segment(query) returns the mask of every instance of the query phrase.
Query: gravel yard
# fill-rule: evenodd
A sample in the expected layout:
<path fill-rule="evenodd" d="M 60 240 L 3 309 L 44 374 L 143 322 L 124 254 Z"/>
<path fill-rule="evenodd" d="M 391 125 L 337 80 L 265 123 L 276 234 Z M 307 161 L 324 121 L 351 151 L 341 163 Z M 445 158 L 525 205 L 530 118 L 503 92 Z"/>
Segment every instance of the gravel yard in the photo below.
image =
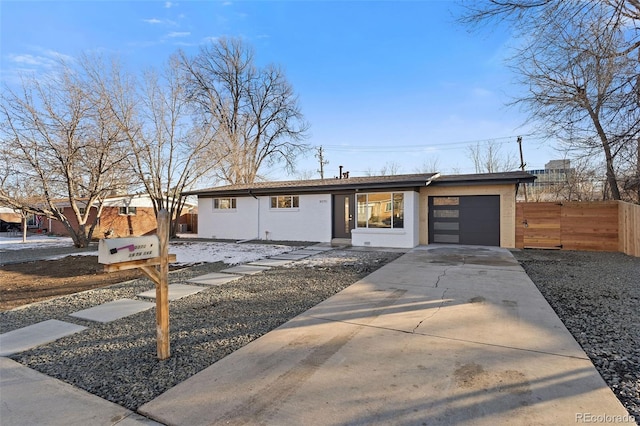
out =
<path fill-rule="evenodd" d="M 18 362 L 130 409 L 135 409 L 215 362 L 362 278 L 402 254 L 376 251 L 333 250 L 285 267 L 274 268 L 257 275 L 247 276 L 222 286 L 213 287 L 170 304 L 171 358 L 165 361 L 157 361 L 154 309 L 106 324 L 91 322 L 67 316 L 74 312 L 121 298 L 133 298 L 141 292 L 155 288 L 149 280 L 141 279 L 62 297 L 0 313 L 0 332 L 5 332 L 49 319 L 57 319 L 86 326 L 88 330 L 10 357 Z M 171 272 L 170 283 L 182 283 L 190 278 L 226 268 L 224 263 L 211 263 Z"/>
<path fill-rule="evenodd" d="M 589 356 L 601 375 L 630 413 L 640 422 L 640 259 L 616 253 L 528 250 L 512 252 L 571 333 Z"/>

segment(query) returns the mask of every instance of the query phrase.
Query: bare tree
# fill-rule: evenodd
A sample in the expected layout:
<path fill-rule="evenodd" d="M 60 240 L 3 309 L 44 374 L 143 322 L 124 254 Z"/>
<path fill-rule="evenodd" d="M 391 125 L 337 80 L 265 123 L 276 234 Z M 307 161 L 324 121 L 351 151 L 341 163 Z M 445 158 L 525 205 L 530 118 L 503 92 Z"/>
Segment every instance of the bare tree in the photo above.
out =
<path fill-rule="evenodd" d="M 365 176 L 380 176 L 395 175 L 399 174 L 402 168 L 401 164 L 394 161 L 387 161 L 379 170 L 375 170 L 369 167 L 365 172 Z"/>
<path fill-rule="evenodd" d="M 197 56 L 190 58 L 180 52 L 181 63 L 186 77 L 186 86 L 189 99 L 197 104 L 205 117 L 206 125 L 215 128 L 214 140 L 216 149 L 213 153 L 219 162 L 218 177 L 231 184 L 254 182 L 262 166 L 283 162 L 288 170 L 295 171 L 295 157 L 309 148 L 303 142 L 309 126 L 304 120 L 296 97 L 282 70 L 272 65 L 260 68 L 255 65 L 252 49 L 239 39 L 221 39 L 201 48 Z"/>
<path fill-rule="evenodd" d="M 468 157 L 473 161 L 476 173 L 493 173 L 511 171 L 516 170 L 519 164 L 514 155 L 510 153 L 506 154 L 502 152 L 500 144 L 493 141 L 487 143 L 482 145 L 478 143 L 474 146 L 467 146 Z"/>
<path fill-rule="evenodd" d="M 3 143 L 0 148 L 0 198 L 5 201 L 0 206 L 5 204 L 21 217 L 22 241 L 26 243 L 27 237 L 27 221 L 32 212 L 29 206 L 36 206 L 42 204 L 42 199 L 38 195 L 38 189 L 33 187 L 33 182 L 29 179 L 24 179 L 18 167 L 13 160 L 13 156 L 11 152 L 9 143 Z M 5 198 L 13 200 L 10 204 Z"/>
<path fill-rule="evenodd" d="M 305 170 L 297 170 L 295 173 L 295 178 L 298 180 L 308 180 L 317 179 L 317 171 L 307 169 Z"/>
<path fill-rule="evenodd" d="M 416 173 L 435 173 L 440 171 L 440 159 L 436 156 L 432 156 L 423 160 L 422 164 L 414 169 Z"/>
<path fill-rule="evenodd" d="M 549 137 L 556 138 L 579 154 L 602 158 L 606 171 L 607 185 L 612 198 L 621 199 L 618 174 L 625 170 L 635 170 L 640 174 L 640 158 L 637 147 L 640 128 L 640 74 L 638 68 L 640 56 L 640 2 L 633 0 L 580 1 L 546 0 L 537 1 L 517 0 L 507 2 L 500 0 L 489 0 L 469 6 L 470 12 L 462 20 L 471 24 L 481 24 L 503 19 L 511 23 L 521 47 L 516 49 L 512 64 L 528 91 L 514 102 L 524 107 L 531 117 Z"/>
<path fill-rule="evenodd" d="M 137 178 L 137 186 L 142 188 L 151 198 L 156 216 L 159 210 L 166 209 L 172 220 L 170 230 L 171 237 L 177 234 L 180 217 L 186 200 L 182 193 L 189 190 L 218 165 L 218 160 L 210 155 L 213 131 L 211 126 L 202 126 L 190 106 L 185 94 L 185 81 L 180 72 L 178 57 L 172 56 L 161 73 L 151 70 L 145 72 L 141 82 L 136 81 L 135 77 L 125 73 L 120 69 L 113 69 L 110 75 L 105 75 L 99 67 L 94 69 L 92 75 L 96 83 L 110 100 L 110 106 L 124 136 L 131 148 L 129 159 L 131 167 Z"/>
<path fill-rule="evenodd" d="M 4 181 L 0 193 L 0 202 L 24 212 L 39 214 L 58 220 L 64 225 L 77 247 L 86 247 L 90 241 L 102 209 L 103 200 L 110 192 L 126 156 L 120 131 L 102 97 L 88 81 L 85 69 L 61 61 L 59 71 L 40 80 L 33 78 L 25 78 L 19 93 L 5 86 L 0 107 L 1 121 L 0 130 L 5 146 L 1 153 L 13 166 L 13 178 Z M 64 204 L 72 208 L 73 220 L 64 213 Z M 97 208 L 97 217 L 90 222 L 90 211 L 92 206 Z M 28 181 L 29 189 L 23 196 L 18 196 Z"/>

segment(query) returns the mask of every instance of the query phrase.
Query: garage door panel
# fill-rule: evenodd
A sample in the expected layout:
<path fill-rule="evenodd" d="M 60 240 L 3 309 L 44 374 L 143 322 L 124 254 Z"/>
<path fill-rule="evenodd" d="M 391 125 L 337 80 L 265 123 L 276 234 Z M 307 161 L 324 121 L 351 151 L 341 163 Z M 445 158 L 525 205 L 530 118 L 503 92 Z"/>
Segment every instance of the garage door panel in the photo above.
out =
<path fill-rule="evenodd" d="M 429 243 L 444 243 L 499 246 L 500 242 L 500 196 L 461 196 L 459 197 L 430 197 L 429 204 Z"/>

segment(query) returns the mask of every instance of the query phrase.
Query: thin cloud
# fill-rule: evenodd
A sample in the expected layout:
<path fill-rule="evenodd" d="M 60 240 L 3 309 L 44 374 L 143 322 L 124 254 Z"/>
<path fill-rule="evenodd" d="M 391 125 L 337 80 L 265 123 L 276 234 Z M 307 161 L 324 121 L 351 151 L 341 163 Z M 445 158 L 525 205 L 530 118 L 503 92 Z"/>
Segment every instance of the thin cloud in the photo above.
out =
<path fill-rule="evenodd" d="M 170 32 L 167 36 L 168 38 L 172 38 L 187 37 L 191 35 L 191 33 L 189 32 Z"/>
<path fill-rule="evenodd" d="M 172 7 L 173 5 L 173 3 L 169 1 L 167 1 L 166 3 L 165 1 L 164 7 L 167 8 L 167 9 Z"/>
<path fill-rule="evenodd" d="M 8 56 L 10 61 L 18 64 L 25 65 L 29 65 L 40 66 L 45 64 L 46 58 L 41 57 L 28 54 L 10 54 Z"/>
<path fill-rule="evenodd" d="M 60 52 L 49 49 L 43 51 L 45 54 L 51 57 L 67 62 L 75 61 L 75 58 L 69 55 L 64 54 Z"/>
<path fill-rule="evenodd" d="M 198 46 L 198 44 L 197 43 L 189 42 L 184 42 L 178 41 L 180 42 L 175 42 L 171 44 L 175 46 L 189 47 Z"/>
<path fill-rule="evenodd" d="M 10 85 L 20 86 L 24 78 L 34 78 L 39 79 L 54 75 L 58 66 L 63 62 L 71 63 L 76 60 L 72 57 L 54 50 L 42 48 L 41 46 L 28 46 L 28 52 L 16 53 L 11 53 L 6 55 L 9 66 L 1 70 L 1 74 L 0 81 Z"/>
<path fill-rule="evenodd" d="M 176 21 L 171 20 L 167 19 L 150 18 L 148 19 L 143 19 L 142 21 L 148 24 L 153 25 L 161 25 L 176 26 L 178 25 Z"/>
<path fill-rule="evenodd" d="M 479 97 L 488 97 L 493 95 L 493 92 L 489 90 L 484 88 L 477 87 L 471 90 L 474 96 Z"/>
<path fill-rule="evenodd" d="M 7 55 L 9 61 L 22 67 L 43 68 L 52 68 L 61 61 L 68 62 L 74 61 L 74 58 L 68 55 L 49 49 L 45 49 L 38 47 L 34 47 L 30 49 L 35 51 L 39 54 L 24 53 Z"/>
<path fill-rule="evenodd" d="M 202 43 L 214 43 L 218 42 L 219 38 L 219 37 L 214 36 L 210 36 L 202 39 Z"/>

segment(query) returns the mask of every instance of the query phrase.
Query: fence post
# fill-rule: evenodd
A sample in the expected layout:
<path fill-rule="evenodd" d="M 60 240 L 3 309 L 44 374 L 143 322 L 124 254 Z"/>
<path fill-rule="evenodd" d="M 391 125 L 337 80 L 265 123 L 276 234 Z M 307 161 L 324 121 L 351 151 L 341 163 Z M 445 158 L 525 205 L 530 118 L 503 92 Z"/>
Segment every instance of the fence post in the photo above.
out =
<path fill-rule="evenodd" d="M 167 210 L 163 209 L 158 212 L 157 225 L 157 234 L 159 239 L 161 264 L 160 265 L 160 278 L 158 283 L 156 283 L 156 315 L 157 337 L 157 355 L 159 360 L 164 360 L 170 358 L 169 321 L 168 282 L 168 273 L 169 269 L 168 254 L 170 220 L 169 215 Z"/>

